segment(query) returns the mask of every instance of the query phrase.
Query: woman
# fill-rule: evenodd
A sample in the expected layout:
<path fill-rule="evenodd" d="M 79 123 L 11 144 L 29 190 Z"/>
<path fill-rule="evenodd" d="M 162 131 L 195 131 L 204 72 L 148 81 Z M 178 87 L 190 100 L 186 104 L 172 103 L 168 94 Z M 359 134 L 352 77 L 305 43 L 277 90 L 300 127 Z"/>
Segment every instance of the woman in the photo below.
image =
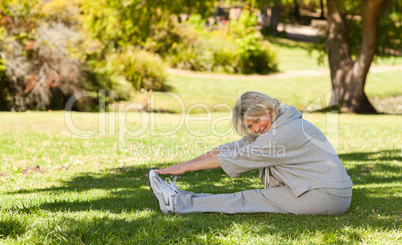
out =
<path fill-rule="evenodd" d="M 279 101 L 261 93 L 255 92 L 245 92 L 238 100 L 233 109 L 232 123 L 238 133 L 244 136 L 241 140 L 222 145 L 196 158 L 164 169 L 150 170 L 149 175 L 150 186 L 158 201 L 161 212 L 181 214 L 195 212 L 248 213 L 283 213 L 306 214 L 340 214 L 346 212 L 350 205 L 352 194 L 352 182 L 338 156 L 322 132 L 312 124 L 302 118 L 302 114 L 292 106 L 280 105 Z M 175 184 L 163 181 L 157 174 L 168 174 L 179 175 L 189 171 L 217 168 L 221 167 L 229 176 L 236 177 L 243 172 L 258 168 L 265 189 L 257 189 L 228 194 L 199 194 L 179 190 Z"/>

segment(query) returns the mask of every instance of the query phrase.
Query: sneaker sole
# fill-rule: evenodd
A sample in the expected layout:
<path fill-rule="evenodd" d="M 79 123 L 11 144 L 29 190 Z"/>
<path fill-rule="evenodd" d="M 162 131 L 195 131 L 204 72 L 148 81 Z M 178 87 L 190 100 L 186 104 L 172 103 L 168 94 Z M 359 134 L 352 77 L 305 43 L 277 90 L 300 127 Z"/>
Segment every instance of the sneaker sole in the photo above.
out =
<path fill-rule="evenodd" d="M 152 186 L 152 182 L 151 178 L 156 178 L 156 174 L 154 170 L 150 170 L 149 172 L 149 176 L 148 180 L 150 188 L 155 198 L 157 199 L 159 207 L 162 213 L 169 213 L 167 209 L 162 196 L 160 194 L 159 196 L 161 197 L 158 197 L 155 193 L 155 191 L 153 187 Z"/>

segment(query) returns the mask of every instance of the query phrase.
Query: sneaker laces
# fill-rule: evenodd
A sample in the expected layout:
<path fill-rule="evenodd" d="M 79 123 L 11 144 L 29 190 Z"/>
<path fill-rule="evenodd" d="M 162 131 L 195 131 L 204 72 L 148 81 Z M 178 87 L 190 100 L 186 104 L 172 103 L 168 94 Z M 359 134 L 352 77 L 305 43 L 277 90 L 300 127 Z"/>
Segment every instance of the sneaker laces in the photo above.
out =
<path fill-rule="evenodd" d="M 178 192 L 178 188 L 176 183 L 177 177 L 175 177 L 174 176 L 173 181 L 169 178 L 165 178 L 165 181 L 168 186 L 176 193 Z"/>
<path fill-rule="evenodd" d="M 176 200 L 175 198 L 179 191 L 178 187 L 177 186 L 176 181 L 177 177 L 175 177 L 174 176 L 173 181 L 169 178 L 165 178 L 165 184 L 173 191 L 172 198 L 173 206 L 177 205 L 176 204 Z"/>
<path fill-rule="evenodd" d="M 165 181 L 163 181 L 157 174 L 157 178 L 159 179 L 159 183 L 160 182 L 166 186 L 174 192 L 174 194 L 177 194 L 178 192 L 178 188 L 176 182 L 177 177 L 175 177 L 174 176 L 173 181 L 169 178 L 165 178 Z"/>

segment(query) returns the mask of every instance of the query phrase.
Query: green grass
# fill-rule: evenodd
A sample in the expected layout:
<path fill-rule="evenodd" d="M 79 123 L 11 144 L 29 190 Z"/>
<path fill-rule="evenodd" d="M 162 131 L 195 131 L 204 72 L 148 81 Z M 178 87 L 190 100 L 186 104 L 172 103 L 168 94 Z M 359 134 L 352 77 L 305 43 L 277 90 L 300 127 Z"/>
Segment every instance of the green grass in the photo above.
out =
<path fill-rule="evenodd" d="M 318 60 L 319 54 L 317 50 L 313 50 L 313 44 L 309 43 L 302 42 L 298 42 L 286 39 L 280 38 L 272 38 L 272 37 L 268 39 L 271 43 L 272 50 L 276 53 L 278 63 L 278 67 L 281 72 L 287 71 L 300 70 L 305 70 L 320 69 L 329 68 L 328 62 L 328 58 L 326 57 L 323 58 L 323 63 L 319 65 Z M 376 57 L 371 65 L 402 65 L 402 57 L 392 56 L 388 58 L 380 58 Z"/>
<path fill-rule="evenodd" d="M 286 39 L 278 38 L 268 38 L 271 44 L 272 50 L 276 53 L 276 57 L 278 62 L 278 67 L 279 71 L 283 72 L 297 70 L 301 70 L 322 69 L 329 68 L 327 58 L 323 58 L 323 63 L 319 63 L 318 60 L 319 54 L 317 50 L 313 50 L 313 44 L 302 42 L 298 42 Z"/>
<path fill-rule="evenodd" d="M 229 127 L 229 111 L 221 107 L 208 118 L 206 114 L 186 115 L 159 113 L 150 118 L 137 113 L 120 114 L 127 117 L 115 121 L 115 114 L 111 114 L 105 124 L 96 113 L 73 113 L 72 118 L 77 128 L 85 130 L 107 128 L 106 133 L 92 137 L 82 137 L 86 132 L 73 132 L 66 125 L 64 112 L 0 112 L 0 244 L 245 244 L 343 244 L 400 244 L 401 240 L 402 147 L 400 141 L 402 137 L 402 117 L 389 115 L 335 115 L 315 113 L 307 115 L 307 119 L 326 132 L 326 126 L 338 122 L 339 137 L 330 137 L 354 183 L 352 203 L 348 213 L 337 216 L 317 216 L 270 214 L 227 215 L 221 214 L 194 214 L 179 216 L 161 214 L 156 201 L 149 188 L 147 178 L 148 169 L 171 165 L 196 156 L 220 144 L 239 139 Z M 330 90 L 329 76 L 250 80 L 233 80 L 170 76 L 168 82 L 183 103 L 185 112 L 203 112 L 199 107 L 190 111 L 191 106 L 198 106 L 201 102 L 210 108 L 219 103 L 232 106 L 240 92 L 251 90 L 264 92 L 302 110 Z M 178 177 L 178 187 L 197 192 L 226 193 L 261 187 L 257 171 L 250 171 L 235 179 L 230 178 L 221 169 L 209 171 L 190 172 Z M 281 71 L 312 69 L 319 69 L 314 56 L 308 57 L 308 44 L 281 41 L 273 44 L 281 60 L 280 67 Z M 400 72 L 369 73 L 366 89 L 367 95 L 382 97 L 402 94 Z M 167 93 L 155 93 L 155 105 L 157 109 L 179 112 L 178 99 Z M 124 119 L 128 130 L 139 131 L 145 125 L 144 132 L 135 137 L 119 137 Z M 178 128 L 176 132 L 166 136 L 160 135 Z M 203 117 L 204 121 L 194 121 L 196 116 Z M 402 65 L 402 59 L 398 58 L 395 62 Z M 40 166 L 40 171 L 34 169 L 35 164 Z"/>
<path fill-rule="evenodd" d="M 252 90 L 262 92 L 279 99 L 283 102 L 295 106 L 302 111 L 305 108 L 312 102 L 322 97 L 331 90 L 331 85 L 330 74 L 322 76 L 304 76 L 288 78 L 274 78 L 270 77 L 258 79 L 249 79 L 209 78 L 193 76 L 169 75 L 166 83 L 172 88 L 171 92 L 175 94 L 160 92 L 154 92 L 155 98 L 154 105 L 157 110 L 172 112 L 180 112 L 181 102 L 185 112 L 189 110 L 191 106 L 195 106 L 200 103 L 205 104 L 211 111 L 227 111 L 224 107 L 213 108 L 215 104 L 222 104 L 233 105 L 240 94 L 246 91 Z M 271 39 L 272 48 L 277 53 L 280 71 L 313 70 L 328 69 L 328 65 L 326 59 L 323 65 L 318 65 L 317 60 L 318 55 L 317 51 L 310 52 L 312 44 L 278 38 L 276 39 Z M 397 95 L 402 95 L 402 71 L 385 72 L 369 73 L 366 82 L 365 91 L 368 97 L 378 97 L 382 98 Z M 371 65 L 402 65 L 402 57 L 393 57 L 389 59 L 381 59 L 377 58 Z M 145 95 L 137 93 L 134 97 L 133 101 L 140 102 Z M 193 113 L 205 112 L 205 110 L 199 107 L 190 111 Z"/>
<path fill-rule="evenodd" d="M 224 104 L 233 105 L 240 94 L 250 90 L 262 92 L 279 99 L 283 102 L 288 104 L 293 105 L 302 110 L 313 101 L 322 97 L 331 90 L 330 76 L 311 76 L 288 78 L 269 78 L 248 80 L 244 79 L 235 79 L 237 80 L 212 78 L 179 76 L 180 75 L 170 75 L 168 82 L 174 88 L 171 92 L 178 96 L 174 97 L 168 93 L 155 93 L 155 98 L 154 105 L 157 109 L 169 111 L 180 112 L 180 103 L 184 103 L 184 108 L 187 112 L 191 106 L 201 103 L 205 105 L 213 111 L 226 110 L 222 107 L 214 109 L 214 105 L 223 103 Z M 392 72 L 370 73 L 367 78 L 365 92 L 370 97 L 385 97 L 402 94 L 402 83 L 400 70 Z M 204 109 L 196 108 L 191 112 L 204 112 Z"/>
<path fill-rule="evenodd" d="M 148 169 L 158 166 L 165 166 L 185 160 L 215 146 L 238 138 L 228 126 L 227 120 L 212 126 L 213 121 L 228 115 L 227 113 L 214 113 L 211 119 L 203 122 L 193 122 L 168 136 L 151 135 L 151 127 L 142 135 L 132 138 L 126 138 L 126 151 L 118 151 L 118 137 L 111 131 L 104 136 L 82 138 L 72 133 L 66 126 L 63 112 L 28 112 L 24 113 L 0 113 L 0 173 L 6 173 L 0 179 L 0 243 L 5 244 L 179 244 L 307 244 L 316 243 L 397 244 L 401 242 L 401 229 L 402 157 L 401 153 L 402 117 L 389 115 L 374 116 L 339 114 L 339 155 L 354 183 L 352 204 L 348 212 L 342 215 L 318 216 L 279 214 L 238 214 L 234 215 L 216 214 L 165 215 L 160 213 L 157 203 L 148 187 L 147 178 Z M 221 169 L 207 171 L 190 172 L 178 177 L 178 186 L 182 189 L 198 192 L 227 193 L 254 188 L 262 188 L 257 171 L 248 172 L 235 179 L 229 178 Z M 154 132 L 161 133 L 174 129 L 181 119 L 179 114 L 156 114 Z M 93 113 L 73 113 L 73 121 L 78 128 L 87 129 L 97 128 L 99 115 Z M 307 115 L 308 119 L 325 132 L 327 114 L 314 113 Z M 140 113 L 129 113 L 126 118 L 128 129 L 138 129 L 141 119 Z M 38 165 L 44 173 L 34 172 L 24 173 L 24 167 Z M 196 132 L 206 132 L 207 136 L 197 137 L 188 130 L 190 126 Z M 211 128 L 221 133 L 228 132 L 225 136 L 213 135 Z M 165 151 L 148 151 L 164 146 Z M 113 126 L 110 119 L 107 125 Z"/>

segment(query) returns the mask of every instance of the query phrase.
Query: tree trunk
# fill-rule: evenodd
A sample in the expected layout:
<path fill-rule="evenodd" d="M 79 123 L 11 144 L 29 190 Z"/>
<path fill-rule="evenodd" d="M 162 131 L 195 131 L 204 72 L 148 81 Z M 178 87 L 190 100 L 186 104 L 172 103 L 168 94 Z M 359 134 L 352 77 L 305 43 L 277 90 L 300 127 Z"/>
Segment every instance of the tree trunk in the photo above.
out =
<path fill-rule="evenodd" d="M 324 0 L 320 0 L 321 13 L 320 18 L 321 19 L 325 19 L 324 12 Z"/>
<path fill-rule="evenodd" d="M 364 89 L 366 78 L 372 61 L 378 45 L 379 31 L 379 22 L 381 17 L 386 9 L 390 4 L 391 0 L 378 0 L 362 1 L 362 40 L 356 60 L 352 60 L 348 36 L 347 27 L 345 21 L 345 15 L 336 7 L 336 0 L 327 0 L 328 15 L 327 19 L 328 23 L 328 36 L 326 42 L 327 51 L 331 74 L 332 87 L 334 91 L 332 95 L 331 104 L 338 104 L 343 111 L 358 113 L 376 113 L 375 109 L 371 104 L 365 94 Z"/>
<path fill-rule="evenodd" d="M 300 19 L 300 13 L 299 4 L 299 0 L 294 0 L 294 12 L 295 18 L 298 22 Z"/>
<path fill-rule="evenodd" d="M 4 79 L 6 79 L 1 76 L 0 77 L 0 111 L 6 111 L 10 108 L 8 108 L 7 93 L 5 85 L 2 80 Z"/>
<path fill-rule="evenodd" d="M 278 34 L 278 32 L 277 27 L 279 23 L 280 11 L 280 0 L 275 0 L 274 3 L 274 5 L 272 9 L 271 16 L 270 24 L 271 30 L 273 36 L 277 36 Z"/>

